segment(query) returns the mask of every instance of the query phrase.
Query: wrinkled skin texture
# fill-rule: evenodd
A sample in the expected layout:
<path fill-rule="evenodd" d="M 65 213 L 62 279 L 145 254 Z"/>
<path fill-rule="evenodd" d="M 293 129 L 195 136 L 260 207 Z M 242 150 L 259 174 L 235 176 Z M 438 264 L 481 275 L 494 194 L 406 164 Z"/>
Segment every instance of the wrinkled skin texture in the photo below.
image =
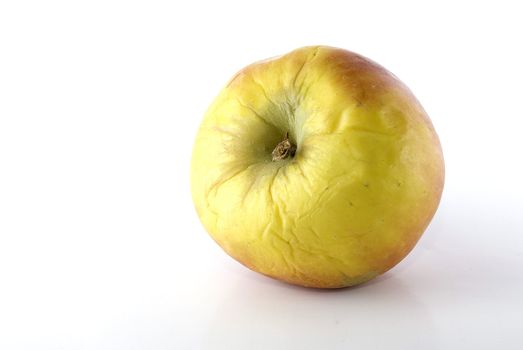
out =
<path fill-rule="evenodd" d="M 251 269 L 271 277 L 298 285 L 322 288 L 337 288 L 359 284 L 387 271 L 404 258 L 417 242 L 436 211 L 442 193 L 444 178 L 444 164 L 440 145 L 436 132 L 422 107 L 405 85 L 379 65 L 359 55 L 340 49 L 320 46 L 301 48 L 283 56 L 252 64 L 236 74 L 211 105 L 199 129 L 194 147 L 191 168 L 191 189 L 197 212 L 205 228 L 217 243 L 231 256 Z M 297 149 L 293 157 L 272 162 L 271 153 L 287 132 Z"/>

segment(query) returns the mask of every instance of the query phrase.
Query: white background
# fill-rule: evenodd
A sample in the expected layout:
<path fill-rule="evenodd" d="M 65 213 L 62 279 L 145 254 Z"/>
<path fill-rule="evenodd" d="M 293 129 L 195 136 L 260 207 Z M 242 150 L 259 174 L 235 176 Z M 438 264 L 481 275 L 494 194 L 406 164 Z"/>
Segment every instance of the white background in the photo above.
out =
<path fill-rule="evenodd" d="M 321 1 L 311 3 L 274 1 L 247 2 L 143 1 L 1 1 L 0 6 L 0 349 L 517 349 L 521 349 L 523 338 L 523 171 L 523 82 L 522 22 L 516 1 L 431 3 L 391 1 Z M 446 159 L 447 181 L 440 209 L 416 249 L 392 271 L 361 287 L 336 291 L 307 290 L 273 281 L 247 270 L 223 253 L 205 233 L 194 211 L 189 191 L 189 160 L 196 129 L 208 104 L 234 73 L 251 62 L 312 44 L 339 46 L 366 55 L 391 70 L 411 88 L 428 111 L 441 138 Z"/>

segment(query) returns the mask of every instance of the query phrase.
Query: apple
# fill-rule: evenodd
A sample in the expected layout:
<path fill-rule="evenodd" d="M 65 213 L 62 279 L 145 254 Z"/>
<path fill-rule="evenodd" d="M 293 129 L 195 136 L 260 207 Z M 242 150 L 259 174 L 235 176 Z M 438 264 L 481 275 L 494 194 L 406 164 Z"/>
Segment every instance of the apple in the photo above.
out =
<path fill-rule="evenodd" d="M 444 182 L 444 163 L 439 139 L 427 114 L 412 93 L 398 78 L 376 63 L 355 53 L 333 47 L 315 46 L 301 48 L 279 57 L 257 62 L 239 71 L 222 90 L 208 109 L 196 136 L 191 163 L 191 191 L 198 216 L 211 237 L 232 257 L 252 270 L 279 280 L 306 287 L 337 288 L 355 285 L 369 280 L 391 269 L 411 251 L 430 222 L 439 204 Z"/>

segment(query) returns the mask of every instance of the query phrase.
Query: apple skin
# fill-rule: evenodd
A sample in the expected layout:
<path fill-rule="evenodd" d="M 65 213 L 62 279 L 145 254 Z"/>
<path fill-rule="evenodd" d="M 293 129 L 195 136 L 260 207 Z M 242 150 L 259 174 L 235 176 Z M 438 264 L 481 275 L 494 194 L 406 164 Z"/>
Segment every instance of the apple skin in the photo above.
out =
<path fill-rule="evenodd" d="M 191 162 L 191 191 L 199 218 L 210 235 L 229 255 L 250 269 L 279 280 L 302 286 L 321 288 L 339 288 L 363 283 L 391 269 L 411 251 L 430 222 L 439 204 L 444 184 L 444 162 L 439 139 L 427 114 L 409 89 L 397 78 L 381 66 L 362 56 L 342 49 L 322 46 L 300 48 L 282 56 L 255 63 L 238 72 L 216 98 L 208 110 L 197 134 Z M 273 162 L 271 153 L 287 134 L 297 150 L 293 156 Z"/>

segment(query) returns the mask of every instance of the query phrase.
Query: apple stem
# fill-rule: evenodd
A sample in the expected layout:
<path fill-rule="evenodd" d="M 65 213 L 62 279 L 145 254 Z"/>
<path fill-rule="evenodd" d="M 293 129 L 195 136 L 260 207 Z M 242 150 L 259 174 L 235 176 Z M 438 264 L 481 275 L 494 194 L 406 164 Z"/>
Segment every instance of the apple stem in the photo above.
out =
<path fill-rule="evenodd" d="M 289 157 L 293 157 L 295 155 L 296 151 L 296 146 L 291 143 L 289 139 L 289 134 L 287 131 L 284 138 L 281 142 L 280 141 L 272 152 L 272 161 L 277 161 L 285 159 Z"/>

